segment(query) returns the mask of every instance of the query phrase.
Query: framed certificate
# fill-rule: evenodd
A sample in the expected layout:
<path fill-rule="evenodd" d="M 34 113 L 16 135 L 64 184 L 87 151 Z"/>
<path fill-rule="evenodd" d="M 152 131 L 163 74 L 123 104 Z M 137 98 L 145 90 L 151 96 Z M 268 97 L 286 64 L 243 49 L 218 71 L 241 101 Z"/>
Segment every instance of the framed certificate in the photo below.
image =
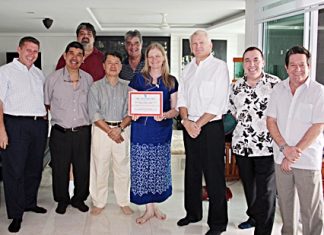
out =
<path fill-rule="evenodd" d="M 162 116 L 163 114 L 163 92 L 161 91 L 131 91 L 129 92 L 128 103 L 128 109 L 129 115 L 140 116 Z"/>

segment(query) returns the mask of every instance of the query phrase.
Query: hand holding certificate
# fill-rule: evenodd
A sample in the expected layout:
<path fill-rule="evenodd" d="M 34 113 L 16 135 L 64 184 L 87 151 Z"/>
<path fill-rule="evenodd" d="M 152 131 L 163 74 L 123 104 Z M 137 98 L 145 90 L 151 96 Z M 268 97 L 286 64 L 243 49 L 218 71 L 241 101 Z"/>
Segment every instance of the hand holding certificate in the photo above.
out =
<path fill-rule="evenodd" d="M 162 116 L 163 114 L 163 92 L 161 91 L 130 91 L 129 94 L 129 101 L 128 103 L 129 107 L 128 108 L 130 117 L 131 116 Z"/>

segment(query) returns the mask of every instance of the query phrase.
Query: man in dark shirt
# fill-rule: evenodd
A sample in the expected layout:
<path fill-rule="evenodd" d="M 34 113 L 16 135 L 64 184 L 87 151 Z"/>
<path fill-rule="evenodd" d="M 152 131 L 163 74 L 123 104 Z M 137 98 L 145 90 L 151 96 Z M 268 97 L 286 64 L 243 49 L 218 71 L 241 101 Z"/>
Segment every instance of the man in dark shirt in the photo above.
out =
<path fill-rule="evenodd" d="M 133 77 L 135 73 L 141 72 L 144 66 L 144 56 L 142 53 L 142 48 L 143 42 L 141 34 L 138 30 L 133 30 L 135 31 L 129 30 L 125 35 L 125 49 L 127 53 L 127 57 L 123 62 L 122 69 L 119 75 L 121 79 L 128 81 L 130 81 Z"/>
<path fill-rule="evenodd" d="M 84 61 L 79 68 L 88 73 L 92 76 L 94 81 L 97 81 L 105 76 L 105 72 L 103 68 L 102 63 L 104 57 L 103 53 L 94 47 L 94 43 L 96 35 L 96 31 L 93 25 L 89 23 L 81 23 L 76 30 L 77 40 L 79 42 L 83 45 L 85 52 Z M 62 54 L 57 64 L 56 70 L 63 68 L 65 65 L 65 61 Z"/>

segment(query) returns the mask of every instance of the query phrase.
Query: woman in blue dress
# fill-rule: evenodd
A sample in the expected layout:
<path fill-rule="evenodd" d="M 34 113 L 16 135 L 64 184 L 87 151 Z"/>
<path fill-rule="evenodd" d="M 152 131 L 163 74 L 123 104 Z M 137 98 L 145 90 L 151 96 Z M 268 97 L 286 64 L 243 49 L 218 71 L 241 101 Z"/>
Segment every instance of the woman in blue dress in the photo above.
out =
<path fill-rule="evenodd" d="M 154 216 L 163 221 L 167 216 L 161 212 L 155 204 L 166 200 L 172 193 L 171 170 L 171 160 L 170 162 L 171 153 L 172 119 L 179 113 L 175 110 L 177 94 L 178 84 L 175 78 L 169 74 L 169 68 L 167 58 L 163 47 L 158 43 L 151 43 L 148 47 L 145 53 L 145 65 L 141 73 L 135 75 L 129 86 L 134 91 L 163 91 L 163 115 L 158 117 L 142 117 L 132 116 L 133 121 L 131 127 L 131 189 L 130 198 L 131 202 L 140 205 L 146 205 L 146 210 L 144 214 L 136 219 L 136 223 L 143 224 Z"/>

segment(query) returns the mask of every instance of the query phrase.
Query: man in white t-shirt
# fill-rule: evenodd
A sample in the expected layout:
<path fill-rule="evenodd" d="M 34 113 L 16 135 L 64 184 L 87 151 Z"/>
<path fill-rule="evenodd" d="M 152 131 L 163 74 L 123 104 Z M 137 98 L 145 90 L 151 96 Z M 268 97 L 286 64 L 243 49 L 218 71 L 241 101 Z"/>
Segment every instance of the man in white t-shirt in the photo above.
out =
<path fill-rule="evenodd" d="M 279 199 L 280 210 L 283 222 L 282 235 L 297 235 L 298 216 L 296 190 L 298 194 L 303 230 L 303 234 L 310 234 L 323 235 L 324 224 L 323 213 L 323 195 L 321 170 L 322 164 L 322 153 L 324 142 L 323 132 L 324 122 L 324 86 L 311 79 L 309 75 L 309 70 L 310 66 L 309 62 L 311 55 L 306 49 L 300 46 L 294 46 L 286 54 L 285 62 L 287 71 L 289 78 L 275 86 L 271 96 L 267 112 L 267 126 L 271 135 L 276 143 L 274 149 L 276 180 Z"/>

